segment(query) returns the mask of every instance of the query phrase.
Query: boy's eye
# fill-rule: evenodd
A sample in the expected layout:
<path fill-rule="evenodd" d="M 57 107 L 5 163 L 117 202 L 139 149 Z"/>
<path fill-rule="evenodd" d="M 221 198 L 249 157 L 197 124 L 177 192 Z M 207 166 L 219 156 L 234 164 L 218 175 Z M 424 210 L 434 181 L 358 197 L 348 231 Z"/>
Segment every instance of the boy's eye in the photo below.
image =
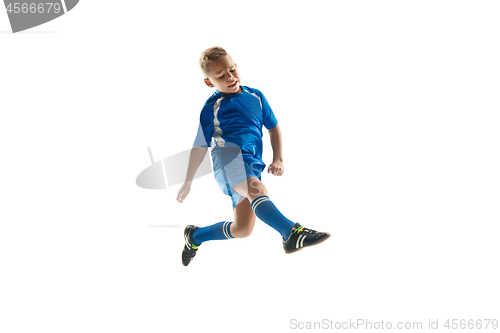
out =
<path fill-rule="evenodd" d="M 222 74 L 224 75 L 217 77 L 220 79 L 224 77 L 226 75 Z M 228 71 L 233 72 L 237 69 L 235 68 Z"/>

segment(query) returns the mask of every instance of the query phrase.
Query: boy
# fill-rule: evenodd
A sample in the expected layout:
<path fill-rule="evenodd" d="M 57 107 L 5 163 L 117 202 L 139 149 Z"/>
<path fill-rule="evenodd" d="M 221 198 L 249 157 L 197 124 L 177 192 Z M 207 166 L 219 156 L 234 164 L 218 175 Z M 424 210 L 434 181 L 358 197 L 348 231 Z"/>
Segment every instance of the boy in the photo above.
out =
<path fill-rule="evenodd" d="M 268 197 L 267 189 L 261 181 L 261 172 L 266 168 L 262 160 L 262 126 L 269 130 L 271 145 L 273 149 L 273 162 L 269 165 L 268 172 L 280 177 L 284 172 L 282 150 L 282 139 L 279 125 L 265 97 L 259 90 L 240 85 L 240 76 L 236 65 L 224 49 L 215 46 L 204 51 L 200 58 L 200 66 L 205 76 L 204 83 L 210 87 L 214 87 L 218 90 L 207 100 L 201 112 L 198 133 L 191 151 L 186 180 L 178 193 L 177 201 L 182 203 L 189 193 L 193 178 L 209 147 L 213 147 L 212 154 L 214 174 L 217 182 L 224 193 L 232 198 L 234 217 L 234 221 L 225 221 L 201 228 L 189 224 L 184 231 L 185 243 L 182 255 L 182 262 L 186 266 L 192 261 L 201 243 L 206 241 L 248 237 L 251 233 L 257 217 L 279 232 L 282 237 L 285 253 L 293 253 L 305 247 L 318 244 L 330 237 L 329 233 L 307 229 L 283 216 Z"/>

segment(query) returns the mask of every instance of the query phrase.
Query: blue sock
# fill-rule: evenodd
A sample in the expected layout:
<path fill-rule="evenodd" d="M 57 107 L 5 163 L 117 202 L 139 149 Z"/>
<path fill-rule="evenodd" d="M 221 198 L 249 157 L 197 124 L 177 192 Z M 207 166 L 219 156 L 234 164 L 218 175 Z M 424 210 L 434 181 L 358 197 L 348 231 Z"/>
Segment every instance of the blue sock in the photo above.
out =
<path fill-rule="evenodd" d="M 284 216 L 280 212 L 267 196 L 261 196 L 252 201 L 251 206 L 258 218 L 276 230 L 281 234 L 284 239 L 288 239 L 291 232 L 295 223 L 291 221 Z"/>
<path fill-rule="evenodd" d="M 219 240 L 235 238 L 230 234 L 230 226 L 233 222 L 228 221 L 224 221 L 205 227 L 201 227 L 195 230 L 192 235 L 192 238 L 194 245 L 199 246 L 203 242 L 211 240 Z"/>

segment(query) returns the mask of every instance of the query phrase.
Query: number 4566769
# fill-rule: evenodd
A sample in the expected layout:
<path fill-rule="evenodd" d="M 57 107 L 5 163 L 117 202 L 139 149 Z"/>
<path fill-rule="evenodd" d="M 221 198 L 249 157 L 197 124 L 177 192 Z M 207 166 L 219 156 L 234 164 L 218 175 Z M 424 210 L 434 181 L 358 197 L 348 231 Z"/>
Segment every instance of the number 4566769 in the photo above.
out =
<path fill-rule="evenodd" d="M 58 13 L 61 11 L 61 5 L 58 3 L 37 3 L 39 4 L 33 3 L 9 3 L 6 9 L 8 13 L 23 13 L 25 14 L 30 13 L 34 14 L 35 13 L 51 13 L 49 12 Z"/>

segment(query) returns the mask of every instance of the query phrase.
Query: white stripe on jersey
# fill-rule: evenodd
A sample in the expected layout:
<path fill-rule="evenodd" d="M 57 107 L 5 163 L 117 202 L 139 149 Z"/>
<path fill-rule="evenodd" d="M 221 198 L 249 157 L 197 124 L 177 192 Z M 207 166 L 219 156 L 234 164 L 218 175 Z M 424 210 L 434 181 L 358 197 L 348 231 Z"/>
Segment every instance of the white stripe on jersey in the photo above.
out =
<path fill-rule="evenodd" d="M 220 107 L 220 105 L 224 97 L 221 97 L 215 102 L 214 107 L 214 132 L 213 137 L 216 141 L 217 143 L 220 147 L 224 147 L 225 141 L 222 137 L 223 133 L 221 129 L 220 128 L 220 123 L 217 117 L 218 112 Z"/>

